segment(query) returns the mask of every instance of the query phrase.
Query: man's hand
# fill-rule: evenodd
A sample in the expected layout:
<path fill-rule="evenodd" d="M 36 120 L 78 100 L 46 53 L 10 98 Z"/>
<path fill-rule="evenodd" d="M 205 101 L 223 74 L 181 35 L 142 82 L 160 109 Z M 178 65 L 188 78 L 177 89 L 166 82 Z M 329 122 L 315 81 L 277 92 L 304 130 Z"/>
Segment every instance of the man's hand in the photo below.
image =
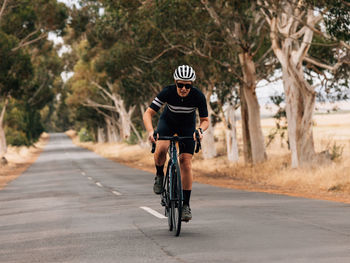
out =
<path fill-rule="evenodd" d="M 195 141 L 196 139 L 196 133 L 200 134 L 199 135 L 200 142 L 202 140 L 203 136 L 203 132 L 201 128 L 200 128 L 196 129 L 196 130 L 193 135 Z"/>
<path fill-rule="evenodd" d="M 149 141 L 152 143 L 156 143 L 156 140 L 154 138 L 154 130 L 153 130 L 149 132 L 148 137 Z M 158 138 L 158 133 L 157 136 Z"/>

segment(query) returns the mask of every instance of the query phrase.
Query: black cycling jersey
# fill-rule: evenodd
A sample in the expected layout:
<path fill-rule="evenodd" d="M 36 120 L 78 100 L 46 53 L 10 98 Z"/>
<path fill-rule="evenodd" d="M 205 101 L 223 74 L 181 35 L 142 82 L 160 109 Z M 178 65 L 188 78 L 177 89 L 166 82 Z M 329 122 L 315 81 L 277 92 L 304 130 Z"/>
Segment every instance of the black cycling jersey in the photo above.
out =
<path fill-rule="evenodd" d="M 207 108 L 206 99 L 204 95 L 200 90 L 195 87 L 191 87 L 189 94 L 185 97 L 178 96 L 176 84 L 165 87 L 152 102 L 150 108 L 158 112 L 161 107 L 166 104 L 166 106 L 161 116 L 161 119 L 165 119 L 170 125 L 183 126 L 195 126 L 196 122 L 196 109 L 198 108 L 200 118 L 201 117 L 208 117 L 208 112 Z"/>
<path fill-rule="evenodd" d="M 198 89 L 194 87 L 191 88 L 189 94 L 185 97 L 180 97 L 178 94 L 176 85 L 171 85 L 164 88 L 151 103 L 150 108 L 158 112 L 161 107 L 166 104 L 165 108 L 159 120 L 156 132 L 161 136 L 171 136 L 176 133 L 179 136 L 192 136 L 195 130 L 196 120 L 196 109 L 198 108 L 200 118 L 201 117 L 208 117 L 206 99 L 203 93 Z M 195 141 L 190 139 L 185 139 L 179 145 L 180 154 L 185 153 L 194 154 Z"/>

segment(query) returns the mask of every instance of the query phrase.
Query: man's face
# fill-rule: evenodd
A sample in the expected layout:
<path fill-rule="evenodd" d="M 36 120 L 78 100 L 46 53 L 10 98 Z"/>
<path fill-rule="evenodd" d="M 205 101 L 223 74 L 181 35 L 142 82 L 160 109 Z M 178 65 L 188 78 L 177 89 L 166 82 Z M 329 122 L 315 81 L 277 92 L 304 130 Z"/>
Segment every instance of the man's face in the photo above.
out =
<path fill-rule="evenodd" d="M 180 81 L 176 81 L 177 91 L 177 92 L 180 97 L 186 97 L 189 93 L 192 87 L 192 82 L 190 81 L 184 81 L 178 80 Z"/>

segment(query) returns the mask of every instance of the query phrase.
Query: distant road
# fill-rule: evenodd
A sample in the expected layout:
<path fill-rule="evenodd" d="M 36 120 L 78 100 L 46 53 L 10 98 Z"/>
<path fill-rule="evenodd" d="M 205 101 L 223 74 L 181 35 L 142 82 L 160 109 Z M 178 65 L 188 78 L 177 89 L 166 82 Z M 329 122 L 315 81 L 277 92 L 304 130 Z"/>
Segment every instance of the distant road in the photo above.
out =
<path fill-rule="evenodd" d="M 131 262 L 224 262 L 332 262 L 350 263 L 350 205 L 339 203 L 218 188 L 195 183 L 192 200 L 193 221 L 184 225 L 180 237 L 174 237 L 167 229 L 167 219 L 160 218 L 163 211 L 159 203 L 159 197 L 152 193 L 153 174 L 126 167 L 101 157 L 87 150 L 76 147 L 65 134 L 51 134 L 49 143 L 35 164 L 16 180 L 0 191 L 0 262 L 28 263 L 33 262 Z"/>

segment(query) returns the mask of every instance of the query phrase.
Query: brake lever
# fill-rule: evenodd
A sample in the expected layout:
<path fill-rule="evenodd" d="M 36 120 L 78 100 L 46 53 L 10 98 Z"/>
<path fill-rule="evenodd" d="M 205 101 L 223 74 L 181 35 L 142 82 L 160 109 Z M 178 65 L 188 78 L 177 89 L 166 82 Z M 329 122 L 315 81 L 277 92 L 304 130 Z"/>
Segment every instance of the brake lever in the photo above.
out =
<path fill-rule="evenodd" d="M 198 153 L 201 148 L 200 136 L 198 130 L 195 131 L 196 135 L 196 146 L 195 153 Z"/>
<path fill-rule="evenodd" d="M 154 153 L 156 148 L 156 143 L 153 143 L 152 141 L 152 148 L 151 153 Z M 153 137 L 156 141 L 157 137 L 157 134 L 155 133 L 154 132 Z"/>

